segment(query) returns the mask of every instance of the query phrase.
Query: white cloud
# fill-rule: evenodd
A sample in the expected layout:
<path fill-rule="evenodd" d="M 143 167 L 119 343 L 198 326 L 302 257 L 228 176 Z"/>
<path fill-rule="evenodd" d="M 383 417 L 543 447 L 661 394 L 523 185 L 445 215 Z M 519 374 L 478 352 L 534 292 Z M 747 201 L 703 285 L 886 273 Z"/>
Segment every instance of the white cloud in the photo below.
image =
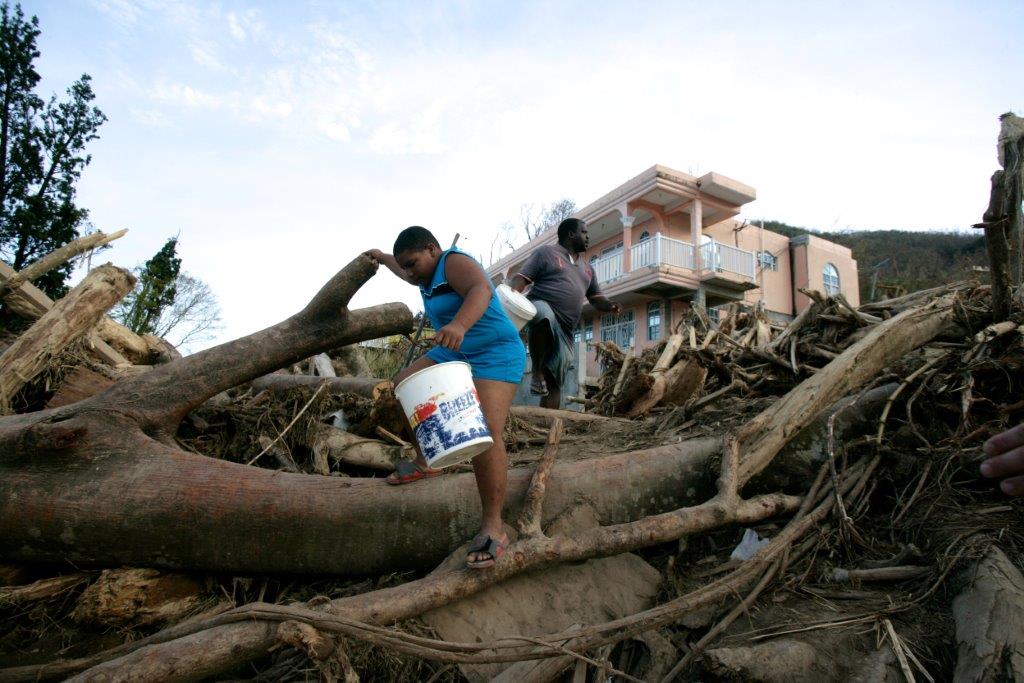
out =
<path fill-rule="evenodd" d="M 194 62 L 202 66 L 215 71 L 231 71 L 218 57 L 218 47 L 215 42 L 204 40 L 194 40 L 188 47 Z"/>
<path fill-rule="evenodd" d="M 122 28 L 131 28 L 137 24 L 143 8 L 138 3 L 131 0 L 90 0 L 90 4 L 96 9 L 109 17 Z"/>
<path fill-rule="evenodd" d="M 187 85 L 174 83 L 170 84 L 158 84 L 151 89 L 151 96 L 153 100 L 167 104 L 199 109 L 219 109 L 224 103 L 226 97 L 206 93 Z"/>
<path fill-rule="evenodd" d="M 156 110 L 148 109 L 132 109 L 130 112 L 132 118 L 144 125 L 156 128 L 167 128 L 172 126 L 171 119 L 164 113 Z"/>
<path fill-rule="evenodd" d="M 443 99 L 436 99 L 427 109 L 414 117 L 407 125 L 403 126 L 395 122 L 388 122 L 376 128 L 367 143 L 371 150 L 384 154 L 429 154 L 438 155 L 444 153 L 448 148 L 441 140 L 441 120 L 446 111 Z"/>
<path fill-rule="evenodd" d="M 230 34 L 237 41 L 241 42 L 246 40 L 259 38 L 264 32 L 265 26 L 261 18 L 261 14 L 258 10 L 250 9 L 240 13 L 233 11 L 228 12 L 226 17 Z"/>

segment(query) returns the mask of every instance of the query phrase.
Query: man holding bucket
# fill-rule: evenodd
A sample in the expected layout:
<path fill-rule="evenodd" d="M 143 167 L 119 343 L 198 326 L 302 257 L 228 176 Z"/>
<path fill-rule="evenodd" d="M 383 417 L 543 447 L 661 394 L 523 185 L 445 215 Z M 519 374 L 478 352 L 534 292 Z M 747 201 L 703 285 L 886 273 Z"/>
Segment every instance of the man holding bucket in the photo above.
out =
<path fill-rule="evenodd" d="M 561 403 L 561 389 L 574 359 L 573 331 L 580 322 L 584 300 L 589 301 L 598 311 L 619 314 L 621 308 L 602 294 L 593 270 L 580 255 L 588 248 L 589 238 L 585 221 L 575 218 L 567 218 L 560 223 L 557 230 L 558 244 L 540 246 L 509 283 L 512 289 L 521 292 L 529 285 L 533 286 L 527 295 L 537 308 L 537 313 L 529 324 L 529 344 L 533 375 L 530 393 L 541 396 L 540 405 L 546 408 L 559 408 Z"/>
<path fill-rule="evenodd" d="M 426 391 L 422 402 L 413 407 L 411 423 L 418 440 L 416 463 L 400 461 L 387 483 L 398 485 L 441 474 L 424 457 L 424 449 L 441 448 L 462 437 L 471 442 L 491 441 L 489 446 L 472 460 L 483 512 L 480 533 L 473 539 L 467 554 L 467 566 L 474 569 L 492 566 L 508 545 L 501 516 L 506 491 L 508 459 L 502 436 L 507 416 L 525 365 L 525 350 L 515 326 L 509 321 L 483 269 L 473 258 L 456 248 L 443 251 L 434 235 L 424 227 L 412 226 L 399 233 L 391 255 L 375 249 L 365 253 L 402 279 L 420 288 L 426 314 L 436 330 L 435 347 L 394 377 L 398 393 L 404 381 L 419 382 L 429 367 L 448 363 L 456 374 L 468 364 L 473 388 L 468 395 L 453 396 L 448 402 L 431 401 Z M 483 414 L 483 424 L 476 424 L 471 416 L 460 425 L 450 418 L 453 413 L 471 414 L 463 410 L 473 404 L 476 397 Z M 490 431 L 490 439 L 480 437 Z"/>

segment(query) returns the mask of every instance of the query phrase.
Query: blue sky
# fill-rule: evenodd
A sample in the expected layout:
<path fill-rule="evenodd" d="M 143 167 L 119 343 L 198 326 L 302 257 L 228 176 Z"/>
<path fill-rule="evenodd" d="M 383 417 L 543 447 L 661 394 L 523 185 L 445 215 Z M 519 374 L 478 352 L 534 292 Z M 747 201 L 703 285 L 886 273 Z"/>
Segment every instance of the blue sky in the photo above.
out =
<path fill-rule="evenodd" d="M 427 225 L 445 241 L 459 231 L 463 247 L 486 258 L 493 234 L 526 203 L 542 204 L 567 196 L 583 206 L 656 162 L 698 174 L 714 170 L 756 187 L 759 197 L 744 214 L 819 228 L 964 228 L 979 220 L 987 200 L 1000 112 L 1024 110 L 1024 3 L 647 2 L 451 3 L 211 2 L 140 0 L 46 0 L 22 5 L 40 18 L 42 91 L 60 92 L 84 71 L 93 76 L 98 106 L 108 115 L 78 194 L 98 229 L 131 231 L 104 258 L 131 267 L 151 256 L 167 237 L 180 232 L 184 268 L 213 286 L 223 309 L 222 341 L 255 331 L 295 313 L 328 278 L 362 249 L 388 249 L 397 231 L 409 224 Z M 356 295 L 356 306 L 398 299 L 418 307 L 415 290 L 382 272 Z"/>

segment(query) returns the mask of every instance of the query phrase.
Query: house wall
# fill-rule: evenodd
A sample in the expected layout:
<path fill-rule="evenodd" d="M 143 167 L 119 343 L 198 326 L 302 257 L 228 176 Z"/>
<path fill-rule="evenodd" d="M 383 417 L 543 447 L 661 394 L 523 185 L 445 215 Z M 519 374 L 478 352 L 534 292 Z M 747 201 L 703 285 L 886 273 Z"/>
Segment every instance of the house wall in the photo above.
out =
<path fill-rule="evenodd" d="M 832 263 L 838 270 L 840 282 L 840 291 L 853 307 L 860 306 L 859 285 L 857 275 L 857 261 L 853 259 L 851 249 L 811 235 L 802 235 L 792 239 L 794 258 L 798 261 L 795 272 L 799 274 L 795 281 L 795 296 L 798 313 L 810 305 L 810 298 L 798 291 L 800 287 L 825 292 L 823 270 L 826 263 Z"/>

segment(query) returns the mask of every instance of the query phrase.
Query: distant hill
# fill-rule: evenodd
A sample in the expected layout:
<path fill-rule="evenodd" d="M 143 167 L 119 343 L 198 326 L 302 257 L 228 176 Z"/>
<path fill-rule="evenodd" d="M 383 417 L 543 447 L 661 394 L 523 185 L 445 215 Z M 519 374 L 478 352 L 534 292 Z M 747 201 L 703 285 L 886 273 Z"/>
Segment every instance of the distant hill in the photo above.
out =
<path fill-rule="evenodd" d="M 767 220 L 763 223 L 765 229 L 791 237 L 803 234 L 810 234 L 849 247 L 858 263 L 861 302 L 868 302 L 874 265 L 890 259 L 888 263 L 879 268 L 878 285 L 904 286 L 908 292 L 938 286 L 952 281 L 972 278 L 987 282 L 987 273 L 974 271 L 973 266 L 987 266 L 987 255 L 983 233 L 926 232 L 891 230 L 825 232 Z M 876 292 L 876 299 L 885 297 L 880 292 Z"/>

